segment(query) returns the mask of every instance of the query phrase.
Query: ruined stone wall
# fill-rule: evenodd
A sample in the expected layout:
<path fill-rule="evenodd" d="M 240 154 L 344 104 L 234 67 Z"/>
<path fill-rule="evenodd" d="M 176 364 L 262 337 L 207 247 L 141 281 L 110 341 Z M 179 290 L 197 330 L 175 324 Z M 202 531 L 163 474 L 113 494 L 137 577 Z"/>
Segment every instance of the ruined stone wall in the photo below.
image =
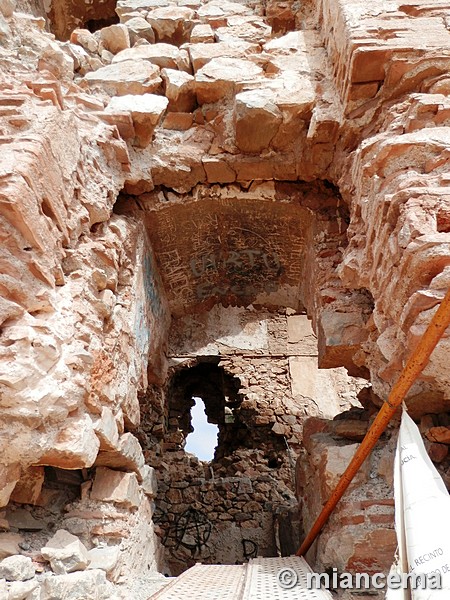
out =
<path fill-rule="evenodd" d="M 162 452 L 158 458 L 150 445 L 147 456 L 155 466 L 159 482 L 155 517 L 166 552 L 167 567 L 175 575 L 197 561 L 230 564 L 245 561 L 254 556 L 290 555 L 298 548 L 301 525 L 295 495 L 295 464 L 302 445 L 303 422 L 307 414 L 315 414 L 331 418 L 353 404 L 360 405 L 357 396 L 365 383 L 348 376 L 343 368 L 320 372 L 317 367 L 317 340 L 305 315 L 295 315 L 293 310 L 273 313 L 250 309 L 216 307 L 207 313 L 176 319 L 172 324 L 169 347 L 169 384 L 163 392 L 165 397 L 166 433 L 161 435 Z M 183 451 L 187 435 L 192 429 L 190 412 L 193 394 L 204 400 L 209 421 L 219 426 L 218 442 L 213 462 L 206 463 Z M 213 388 L 209 388 L 205 380 L 211 377 Z"/>
<path fill-rule="evenodd" d="M 231 499 L 240 505 L 232 525 L 244 530 L 258 497 L 284 482 L 293 498 L 288 465 L 275 482 L 266 480 L 266 453 L 238 455 L 233 463 L 218 462 L 217 480 L 176 448 L 176 423 L 170 421 L 166 376 L 203 356 L 219 356 L 221 367 L 241 381 L 244 397 L 238 408 L 250 425 L 252 445 L 268 434 L 276 446 L 285 436 L 294 451 L 307 450 L 300 494 L 305 525 L 313 519 L 336 477 L 335 455 L 342 464 L 353 448 L 325 430 L 301 440 L 301 422 L 307 414 L 335 415 L 356 392 L 342 373 L 318 374 L 312 348 L 298 356 L 285 312 L 268 320 L 279 333 L 257 346 L 263 326 L 252 319 L 235 324 L 250 331 L 243 350 L 235 333 L 217 331 L 216 306 L 307 312 L 317 336 L 319 364 L 324 368 L 345 366 L 352 374 L 371 378 L 371 402 L 381 403 L 449 285 L 448 153 L 449 31 L 445 5 L 390 2 L 375 6 L 356 0 L 322 0 L 318 2 L 203 2 L 175 3 L 120 0 L 114 17 L 107 5 L 64 2 L 44 6 L 39 2 L 18 2 L 19 13 L 12 0 L 0 0 L 0 235 L 2 240 L 0 286 L 0 383 L 1 427 L 0 504 L 9 508 L 1 517 L 1 551 L 33 559 L 43 572 L 24 593 L 35 599 L 39 585 L 50 598 L 85 580 L 78 571 L 63 575 L 40 551 L 52 534 L 46 523 L 36 539 L 19 539 L 17 510 L 28 504 L 33 517 L 53 522 L 83 539 L 86 552 L 110 546 L 118 558 L 107 577 L 119 580 L 132 566 L 148 573 L 160 566 L 160 550 L 150 522 L 154 489 L 150 464 L 158 469 L 162 485 L 159 500 L 171 507 L 198 502 L 203 509 L 205 494 L 226 515 Z M 376 455 L 349 498 L 351 512 L 360 523 L 347 522 L 345 562 L 356 566 L 370 560 L 364 549 L 373 542 L 388 561 L 392 538 L 387 469 L 379 467 L 390 441 Z M 449 398 L 447 361 L 449 338 L 444 336 L 407 402 L 415 419 L 428 418 L 427 434 L 444 472 Z M 335 561 L 347 514 L 344 504 L 320 542 L 317 561 Z M 61 495 L 57 513 L 49 517 L 53 470 L 77 472 L 73 498 Z M 114 598 L 104 570 L 87 575 L 87 594 Z M 180 361 L 165 362 L 170 315 L 179 319 L 172 330 Z M 278 550 L 272 521 L 262 523 L 269 552 Z M 163 458 L 171 453 L 184 479 L 181 487 Z M 320 498 L 307 495 L 322 471 L 325 482 Z M 207 341 L 183 333 L 189 328 L 198 334 L 198 323 L 211 331 Z M 252 491 L 238 492 L 234 478 L 251 478 Z M 180 356 L 183 337 L 196 343 Z M 0 583 L 1 593 L 21 583 Z M 58 43 L 45 28 L 70 41 Z M 332 399 L 332 406 L 316 408 L 324 398 Z M 107 18 L 121 23 L 99 29 Z"/>
<path fill-rule="evenodd" d="M 26 14 L 8 14 L 2 33 L 1 117 L 2 137 L 0 212 L 2 244 L 0 334 L 2 414 L 0 488 L 1 507 L 9 505 L 8 511 L 2 513 L 0 544 L 2 558 L 20 553 L 32 561 L 39 577 L 2 585 L 2 592 L 31 597 L 62 597 L 77 587 L 90 597 L 115 598 L 115 593 L 103 570 L 96 567 L 109 552 L 114 557 L 107 576 L 121 582 L 125 574 L 156 572 L 160 564 L 158 542 L 153 533 L 152 508 L 145 491 L 152 497 L 155 491 L 137 439 L 130 432 L 140 421 L 138 393 L 146 388 L 149 376 L 164 378 L 164 363 L 160 357 L 170 317 L 158 276 L 152 274 L 153 260 L 141 221 L 113 214 L 113 206 L 128 169 L 128 152 L 116 129 L 79 108 L 91 102 L 66 76 L 64 56 L 40 30 L 42 21 Z M 80 551 L 84 558 L 73 568 L 63 562 L 55 546 L 47 555 L 42 549 L 59 527 L 80 537 L 85 544 Z M 54 489 L 53 471 L 72 473 L 73 495 Z M 85 558 L 88 551 L 98 549 L 100 553 L 96 560 Z M 80 573 L 91 562 L 93 571 Z M 144 532 L 148 542 L 142 546 L 141 536 Z"/>
<path fill-rule="evenodd" d="M 398 417 L 391 425 L 376 446 L 371 455 L 362 466 L 344 497 L 337 506 L 317 541 L 307 555 L 309 562 L 315 564 L 320 573 L 335 568 L 340 573 L 346 572 L 363 573 L 389 572 L 397 546 L 397 540 L 394 527 L 393 467 L 397 438 Z M 303 445 L 296 469 L 297 494 L 300 500 L 304 529 L 309 530 L 324 504 L 330 496 L 378 410 L 370 401 L 370 393 L 360 394 L 365 407 L 342 413 L 332 421 L 313 417 L 306 420 L 303 429 Z M 438 415 L 424 415 L 420 420 L 420 428 L 427 450 L 437 469 L 448 487 L 450 487 L 450 469 L 448 428 L 449 413 L 442 413 Z M 362 593 L 356 591 L 348 598 L 360 598 Z M 366 597 L 376 597 L 375 591 Z"/>

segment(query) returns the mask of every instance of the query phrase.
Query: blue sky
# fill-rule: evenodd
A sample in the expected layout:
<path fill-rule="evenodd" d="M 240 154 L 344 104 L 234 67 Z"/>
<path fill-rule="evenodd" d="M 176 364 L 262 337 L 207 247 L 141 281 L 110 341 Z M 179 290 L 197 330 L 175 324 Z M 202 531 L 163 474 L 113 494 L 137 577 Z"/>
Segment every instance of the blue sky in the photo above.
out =
<path fill-rule="evenodd" d="M 200 398 L 193 398 L 196 402 L 191 411 L 192 419 L 192 425 L 195 431 L 188 435 L 185 450 L 186 451 L 195 455 L 201 460 L 206 461 L 212 460 L 214 454 L 214 450 L 217 444 L 217 434 L 218 430 L 217 426 L 207 422 L 204 403 Z"/>

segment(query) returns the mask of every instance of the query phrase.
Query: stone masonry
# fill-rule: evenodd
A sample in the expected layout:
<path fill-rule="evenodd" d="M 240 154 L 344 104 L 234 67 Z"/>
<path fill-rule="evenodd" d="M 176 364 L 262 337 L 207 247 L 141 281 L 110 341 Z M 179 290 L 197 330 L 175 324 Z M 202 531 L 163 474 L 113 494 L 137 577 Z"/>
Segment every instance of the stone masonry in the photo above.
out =
<path fill-rule="evenodd" d="M 450 24 L 446 2 L 334 0 L 124 0 L 87 3 L 80 0 L 0 0 L 0 515 L 0 598 L 7 600 L 144 599 L 196 561 L 241 563 L 259 552 L 267 556 L 292 553 L 328 497 L 450 284 L 449 134 L 450 130 Z M 397 424 L 394 420 L 307 558 L 321 569 L 388 570 L 393 554 L 392 458 Z M 425 438 L 430 455 L 449 485 L 450 384 L 448 375 L 449 335 L 444 336 L 406 401 Z M 203 393 L 208 420 L 220 429 L 214 461 L 205 464 L 183 450 L 191 425 L 192 396 Z"/>

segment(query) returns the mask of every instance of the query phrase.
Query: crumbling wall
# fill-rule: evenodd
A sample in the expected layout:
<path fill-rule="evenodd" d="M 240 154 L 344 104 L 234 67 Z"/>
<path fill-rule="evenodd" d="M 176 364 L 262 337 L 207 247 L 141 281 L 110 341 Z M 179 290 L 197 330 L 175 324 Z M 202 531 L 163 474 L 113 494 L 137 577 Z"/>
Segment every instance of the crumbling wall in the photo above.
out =
<path fill-rule="evenodd" d="M 397 543 L 394 527 L 393 464 L 397 441 L 398 415 L 377 444 L 371 455 L 362 466 L 345 495 L 337 506 L 316 542 L 308 553 L 307 558 L 319 572 L 329 572 L 334 568 L 340 573 L 388 573 L 393 562 Z M 355 408 L 348 412 L 343 412 L 332 420 L 313 418 L 306 419 L 303 430 L 303 447 L 296 466 L 297 493 L 305 531 L 310 529 L 325 503 L 329 498 L 376 414 L 378 408 L 370 401 L 374 396 L 367 391 L 359 396 L 365 408 Z M 450 467 L 448 426 L 450 413 L 424 415 L 418 422 L 428 452 L 446 484 L 450 488 L 449 471 Z M 359 598 L 361 593 L 356 591 L 349 598 Z M 377 593 L 373 589 L 371 598 Z M 381 598 L 384 593 L 379 592 Z"/>
<path fill-rule="evenodd" d="M 304 330 L 303 309 L 309 315 L 318 339 L 318 362 L 323 368 L 344 366 L 353 374 L 371 378 L 373 402 L 383 401 L 448 286 L 448 24 L 444 6 L 393 3 L 374 8 L 357 0 L 322 0 L 318 2 L 190 2 L 186 5 L 124 0 L 115 7 L 120 23 L 98 29 L 115 18 L 108 3 L 53 2 L 49 17 L 62 43 L 46 32 L 38 1 L 32 4 L 35 16 L 14 12 L 14 0 L 0 0 L 0 98 L 1 154 L 0 213 L 2 245 L 0 299 L 1 505 L 36 505 L 46 487 L 44 467 L 79 472 L 80 490 L 74 501 L 74 520 L 61 523 L 90 545 L 119 546 L 118 566 L 128 553 L 139 563 L 137 532 L 141 527 L 149 534 L 141 558 L 150 569 L 158 565 L 158 545 L 148 524 L 153 510 L 146 495 L 147 463 L 157 467 L 162 486 L 158 501 L 166 502 L 174 523 L 175 505 L 190 506 L 189 492 L 204 510 L 206 495 L 226 513 L 225 492 L 240 504 L 233 522 L 234 531 L 256 526 L 249 504 L 284 481 L 289 506 L 294 491 L 286 457 L 275 481 L 260 480 L 278 459 L 263 451 L 232 449 L 237 460 L 227 464 L 222 453 L 215 476 L 185 456 L 176 423 L 170 423 L 166 374 L 216 355 L 220 366 L 242 383 L 241 417 L 252 428 L 251 446 L 269 439 L 279 453 L 284 436 L 294 452 L 310 447 L 302 496 L 331 456 L 347 457 L 350 445 L 336 442 L 330 432 L 302 439 L 302 421 L 307 414 L 332 416 L 354 398 L 359 386 L 340 372 L 318 373 L 310 339 L 298 356 L 293 338 Z M 449 391 L 446 364 L 448 337 L 443 337 L 407 402 L 413 415 L 436 420 L 428 430 L 433 456 L 444 461 Z M 389 443 L 374 456 L 373 475 L 352 498 L 377 495 L 359 529 L 351 529 L 347 555 L 357 563 L 372 540 L 383 551 L 383 540 L 375 537 L 376 518 L 388 519 L 386 470 L 376 471 Z M 46 559 L 47 593 L 64 595 L 64 586 L 84 581 L 80 574 L 52 575 Z M 218 329 L 217 306 L 240 308 L 231 321 L 244 335 Z M 93 570 L 87 594 L 113 593 L 103 574 Z M 324 534 L 320 553 L 334 561 L 339 529 Z M 167 364 L 165 352 L 171 312 L 178 320 L 172 331 L 180 346 Z M 278 549 L 271 519 L 261 523 L 269 553 Z M 171 454 L 181 477 L 200 483 L 182 487 L 163 458 Z M 15 530 L 2 536 L 6 553 L 19 553 Z M 252 478 L 252 495 L 234 490 L 235 478 Z M 317 512 L 323 498 L 304 503 L 305 523 Z M 125 496 L 107 495 L 109 481 L 119 477 Z M 263 307 L 282 312 L 266 320 L 253 318 Z M 200 340 L 197 323 L 215 332 L 210 339 Z M 183 337 L 196 341 L 181 356 Z M 75 520 L 86 510 L 84 526 Z M 286 306 L 296 312 L 286 319 Z"/>
<path fill-rule="evenodd" d="M 302 446 L 303 421 L 308 414 L 324 415 L 331 418 L 353 404 L 360 405 L 357 396 L 366 382 L 349 377 L 344 369 L 317 370 L 317 341 L 306 315 L 297 315 L 291 310 L 271 313 L 253 308 L 226 308 L 217 306 L 209 312 L 173 320 L 169 345 L 169 385 L 164 389 L 166 423 L 159 457 L 150 446 L 147 451 L 148 460 L 155 466 L 159 482 L 155 517 L 166 552 L 167 567 L 176 575 L 196 561 L 231 564 L 259 555 L 293 554 L 298 546 L 301 527 L 295 495 L 295 463 Z M 194 403 L 191 396 L 200 396 L 205 403 L 208 419 L 219 426 L 218 442 L 213 462 L 205 463 L 184 451 L 187 433 L 192 432 L 190 410 Z"/>

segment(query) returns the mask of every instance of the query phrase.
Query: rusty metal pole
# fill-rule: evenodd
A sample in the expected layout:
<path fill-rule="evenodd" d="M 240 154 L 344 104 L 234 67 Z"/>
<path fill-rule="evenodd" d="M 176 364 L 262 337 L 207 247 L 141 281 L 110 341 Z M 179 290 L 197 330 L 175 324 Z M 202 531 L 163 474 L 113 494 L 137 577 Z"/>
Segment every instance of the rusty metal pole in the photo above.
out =
<path fill-rule="evenodd" d="M 298 551 L 297 556 L 303 556 L 307 552 L 326 523 L 337 504 L 347 489 L 354 477 L 382 434 L 411 387 L 428 362 L 431 354 L 447 328 L 450 324 L 450 289 L 449 289 L 419 342 L 408 360 L 397 381 L 361 443 L 347 468 L 341 477 L 334 491 L 325 505 Z"/>

